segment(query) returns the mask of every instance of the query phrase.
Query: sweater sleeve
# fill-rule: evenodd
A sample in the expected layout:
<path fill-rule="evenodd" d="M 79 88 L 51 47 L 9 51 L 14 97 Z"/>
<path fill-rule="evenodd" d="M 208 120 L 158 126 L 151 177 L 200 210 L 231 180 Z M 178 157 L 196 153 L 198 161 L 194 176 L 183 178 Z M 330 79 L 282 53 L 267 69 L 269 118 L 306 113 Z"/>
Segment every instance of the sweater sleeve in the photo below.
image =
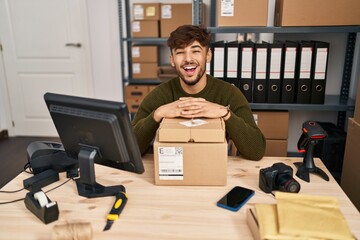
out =
<path fill-rule="evenodd" d="M 226 130 L 242 157 L 251 160 L 260 160 L 264 156 L 266 144 L 265 138 L 259 128 L 255 124 L 247 122 L 241 117 L 236 114 L 232 112 L 232 114 L 229 119 L 225 122 Z"/>
<path fill-rule="evenodd" d="M 230 101 L 231 117 L 225 121 L 226 129 L 227 133 L 234 143 L 240 154 L 243 157 L 250 160 L 260 160 L 264 156 L 266 144 L 265 138 L 261 131 L 256 124 L 253 117 L 252 112 L 248 103 L 246 99 L 241 92 L 237 88 L 231 95 Z"/>

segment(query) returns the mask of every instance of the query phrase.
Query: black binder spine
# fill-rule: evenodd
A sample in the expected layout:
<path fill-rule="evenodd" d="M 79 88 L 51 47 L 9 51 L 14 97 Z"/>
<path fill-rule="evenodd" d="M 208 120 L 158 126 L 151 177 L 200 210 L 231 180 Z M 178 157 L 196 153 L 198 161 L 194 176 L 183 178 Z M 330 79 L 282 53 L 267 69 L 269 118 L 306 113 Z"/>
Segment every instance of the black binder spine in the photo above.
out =
<path fill-rule="evenodd" d="M 325 99 L 326 78 L 327 74 L 328 57 L 329 51 L 329 43 L 327 42 L 314 41 L 314 47 L 312 63 L 311 87 L 311 93 L 310 104 L 323 104 Z"/>
<path fill-rule="evenodd" d="M 282 84 L 281 89 L 281 102 L 284 103 L 294 103 L 295 101 L 296 85 L 296 65 L 298 50 L 298 43 L 296 42 L 286 41 L 285 43 L 284 41 L 283 56 L 283 64 L 282 68 L 283 70 L 281 73 Z"/>
<path fill-rule="evenodd" d="M 239 53 L 239 87 L 241 91 L 244 95 L 246 97 L 247 101 L 251 103 L 253 100 L 253 91 L 254 75 L 253 68 L 254 64 L 253 60 L 254 56 L 254 43 L 249 41 L 250 42 L 241 42 L 239 48 L 240 48 Z"/>
<path fill-rule="evenodd" d="M 273 43 L 269 44 L 268 59 L 269 63 L 268 74 L 268 86 L 267 84 L 268 91 L 267 102 L 270 103 L 280 103 L 281 101 L 281 79 L 282 65 L 283 67 L 282 61 L 283 43 L 281 42 L 275 42 L 277 43 Z"/>
<path fill-rule="evenodd" d="M 238 41 L 234 41 L 225 44 L 225 60 L 226 58 L 224 69 L 224 80 L 238 87 L 239 83 L 239 70 L 238 72 L 239 66 L 239 43 Z"/>
<path fill-rule="evenodd" d="M 260 43 L 256 43 L 255 45 L 254 52 L 254 77 L 253 98 L 253 102 L 256 103 L 265 103 L 267 100 L 267 86 L 268 62 L 269 64 L 268 57 L 268 43 L 264 42 Z"/>
<path fill-rule="evenodd" d="M 298 62 L 297 81 L 297 86 L 296 103 L 301 104 L 309 104 L 310 102 L 311 90 L 311 73 L 312 59 L 313 45 L 315 45 L 311 42 L 305 41 L 301 41 L 299 44 L 299 52 L 298 56 L 299 58 Z"/>

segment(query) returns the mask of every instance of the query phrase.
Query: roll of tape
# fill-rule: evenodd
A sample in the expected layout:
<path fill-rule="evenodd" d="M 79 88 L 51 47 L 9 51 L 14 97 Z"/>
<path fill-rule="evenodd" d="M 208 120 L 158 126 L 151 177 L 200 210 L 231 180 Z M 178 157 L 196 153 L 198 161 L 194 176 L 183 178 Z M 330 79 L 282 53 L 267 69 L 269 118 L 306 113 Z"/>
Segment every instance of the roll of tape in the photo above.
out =
<path fill-rule="evenodd" d="M 38 191 L 40 192 L 36 192 L 34 195 L 34 198 L 38 201 L 41 207 L 45 207 L 48 203 L 48 200 L 44 192 L 42 191 Z"/>

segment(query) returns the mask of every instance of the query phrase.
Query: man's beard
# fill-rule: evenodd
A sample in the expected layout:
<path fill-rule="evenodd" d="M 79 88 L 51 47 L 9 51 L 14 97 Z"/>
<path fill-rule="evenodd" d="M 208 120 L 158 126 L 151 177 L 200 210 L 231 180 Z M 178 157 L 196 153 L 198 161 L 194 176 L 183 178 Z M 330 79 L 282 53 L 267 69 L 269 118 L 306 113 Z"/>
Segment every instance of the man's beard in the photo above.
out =
<path fill-rule="evenodd" d="M 195 79 L 193 80 L 188 80 L 187 81 L 186 76 L 184 76 L 181 72 L 181 71 L 176 68 L 176 70 L 180 78 L 183 82 L 189 86 L 193 86 L 197 84 L 205 73 L 205 69 L 203 69 L 200 67 L 199 66 L 199 71 Z"/>

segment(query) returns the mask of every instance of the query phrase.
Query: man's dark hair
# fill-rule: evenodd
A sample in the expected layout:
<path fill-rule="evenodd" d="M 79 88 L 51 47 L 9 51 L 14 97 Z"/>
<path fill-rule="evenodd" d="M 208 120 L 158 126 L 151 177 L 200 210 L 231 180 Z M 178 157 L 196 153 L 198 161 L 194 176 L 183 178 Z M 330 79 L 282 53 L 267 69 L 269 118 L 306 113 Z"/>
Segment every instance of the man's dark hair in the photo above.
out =
<path fill-rule="evenodd" d="M 182 25 L 172 32 L 171 32 L 170 36 L 167 41 L 167 44 L 170 49 L 171 50 L 179 48 L 183 48 L 190 45 L 191 44 L 195 41 L 197 41 L 203 46 L 207 48 L 211 47 L 210 46 L 211 40 L 211 35 L 207 30 L 207 29 L 199 26 L 193 25 Z"/>

